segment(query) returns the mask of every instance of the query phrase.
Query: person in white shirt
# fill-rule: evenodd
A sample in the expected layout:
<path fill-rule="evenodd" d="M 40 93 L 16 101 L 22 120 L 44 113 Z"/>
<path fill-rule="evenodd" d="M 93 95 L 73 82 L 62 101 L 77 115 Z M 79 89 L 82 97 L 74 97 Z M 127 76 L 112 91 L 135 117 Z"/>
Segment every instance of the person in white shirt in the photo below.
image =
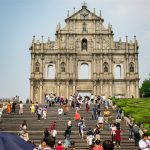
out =
<path fill-rule="evenodd" d="M 56 140 L 57 130 L 54 128 L 52 131 L 52 136 L 54 139 L 54 146 L 56 142 Z"/>
<path fill-rule="evenodd" d="M 59 108 L 58 111 L 58 119 L 61 120 L 62 120 L 63 109 L 61 108 Z"/>
<path fill-rule="evenodd" d="M 23 112 L 23 105 L 22 101 L 20 101 L 19 108 L 19 114 L 21 114 L 22 116 Z"/>
<path fill-rule="evenodd" d="M 117 124 L 113 123 L 110 128 L 111 128 L 112 141 L 114 142 L 115 133 L 116 129 L 116 125 Z"/>
<path fill-rule="evenodd" d="M 73 100 L 73 96 L 71 94 L 69 97 L 69 104 L 71 108 L 71 104 Z"/>
<path fill-rule="evenodd" d="M 101 131 L 102 130 L 103 130 L 104 125 L 103 127 L 104 120 L 104 117 L 103 116 L 99 116 L 98 119 L 98 123 Z"/>
<path fill-rule="evenodd" d="M 92 105 L 94 101 L 94 95 L 92 93 L 90 98 L 91 100 Z"/>
<path fill-rule="evenodd" d="M 144 133 L 143 136 L 143 140 L 142 138 L 139 142 L 139 148 L 142 150 L 150 150 L 150 141 L 148 139 L 148 134 Z"/>

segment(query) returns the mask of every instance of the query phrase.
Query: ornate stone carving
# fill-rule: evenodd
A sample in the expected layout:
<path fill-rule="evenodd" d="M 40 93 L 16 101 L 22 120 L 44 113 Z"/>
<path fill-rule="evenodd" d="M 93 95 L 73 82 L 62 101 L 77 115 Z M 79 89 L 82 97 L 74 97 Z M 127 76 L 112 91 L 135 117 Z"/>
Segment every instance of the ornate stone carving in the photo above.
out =
<path fill-rule="evenodd" d="M 34 40 L 32 43 L 31 54 L 31 66 L 30 83 L 34 82 L 33 87 L 31 84 L 31 99 L 36 101 L 43 102 L 43 98 L 45 93 L 57 92 L 56 93 L 57 96 L 63 95 L 66 99 L 70 95 L 79 92 L 80 90 L 86 92 L 90 90 L 95 94 L 109 96 L 116 96 L 117 94 L 121 94 L 127 97 L 132 93 L 138 97 L 137 91 L 134 90 L 133 81 L 138 83 L 138 48 L 136 51 L 134 47 L 135 43 L 131 42 L 114 41 L 112 32 L 110 32 L 110 28 L 106 28 L 103 26 L 103 22 L 102 18 L 93 13 L 88 10 L 86 6 L 83 6 L 81 10 L 77 11 L 66 19 L 66 24 L 64 28 L 59 28 L 56 32 L 56 37 L 55 41 L 50 41 L 49 39 L 47 43 L 38 41 L 37 44 Z M 88 73 L 90 76 L 86 81 L 79 79 L 79 75 L 80 75 L 82 71 L 79 65 L 80 60 L 86 64 L 92 64 L 87 67 Z M 122 72 L 120 79 L 115 78 L 115 73 L 116 69 L 120 68 L 120 72 Z M 99 82 L 101 86 L 93 88 L 93 80 Z M 49 78 L 48 73 L 53 71 L 54 78 Z M 132 83 L 128 88 L 133 90 L 127 90 L 126 86 L 128 82 Z M 35 68 L 36 61 L 40 63 L 40 67 Z M 45 44 L 43 51 L 41 49 L 41 45 Z M 69 88 L 63 85 L 67 85 L 69 80 Z M 124 90 L 117 90 L 114 92 L 118 87 Z M 122 46 L 126 44 L 129 47 Z M 129 64 L 133 61 L 133 65 Z M 60 65 L 64 62 L 64 66 Z M 61 84 L 57 83 L 61 80 Z M 107 84 L 112 81 L 112 84 Z M 39 84 L 40 81 L 41 87 Z M 103 63 L 107 62 L 107 64 Z M 50 69 L 52 65 L 52 69 Z"/>
<path fill-rule="evenodd" d="M 65 49 L 67 44 L 66 38 L 63 36 L 62 39 L 62 44 L 61 42 L 62 48 L 63 49 Z"/>
<path fill-rule="evenodd" d="M 39 95 L 40 91 L 39 90 L 39 82 L 35 82 L 33 87 L 34 91 L 34 100 L 38 100 L 39 99 Z"/>
<path fill-rule="evenodd" d="M 70 22 L 70 31 L 74 31 L 73 30 L 74 25 L 73 22 Z"/>
<path fill-rule="evenodd" d="M 79 37 L 76 41 L 76 45 L 75 45 L 77 50 L 80 49 L 80 45 L 81 43 Z"/>
<path fill-rule="evenodd" d="M 69 40 L 69 49 L 73 49 L 73 37 L 70 37 Z"/>
<path fill-rule="evenodd" d="M 100 22 L 97 21 L 96 24 L 96 31 L 99 31 L 100 29 Z"/>
<path fill-rule="evenodd" d="M 109 41 L 108 37 L 104 37 L 103 40 L 103 49 L 109 49 Z"/>
<path fill-rule="evenodd" d="M 89 49 L 92 49 L 93 47 L 93 42 L 92 38 L 90 39 L 89 40 L 88 45 Z"/>

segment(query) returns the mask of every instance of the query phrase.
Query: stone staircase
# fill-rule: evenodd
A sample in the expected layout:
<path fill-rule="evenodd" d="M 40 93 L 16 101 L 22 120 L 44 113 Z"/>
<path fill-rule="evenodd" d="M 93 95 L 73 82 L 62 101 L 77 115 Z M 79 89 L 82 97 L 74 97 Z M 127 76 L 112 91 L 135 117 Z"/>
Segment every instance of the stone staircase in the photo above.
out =
<path fill-rule="evenodd" d="M 67 125 L 68 120 L 71 120 L 73 125 L 72 129 L 71 140 L 75 140 L 75 146 L 76 146 L 78 150 L 84 150 L 88 149 L 86 142 L 86 139 L 81 139 L 78 132 L 78 128 L 79 127 L 75 126 L 74 117 L 75 110 L 69 109 L 69 113 L 67 115 L 63 115 L 63 116 L 62 120 L 58 120 L 57 113 L 58 105 L 48 108 L 47 118 L 46 120 L 42 119 L 39 121 L 37 120 L 37 116 L 33 114 L 30 113 L 30 105 L 24 105 L 24 114 L 19 116 L 18 112 L 18 108 L 16 109 L 16 113 L 11 114 L 7 115 L 6 113 L 3 113 L 2 117 L 2 121 L 0 124 L 0 131 L 3 132 L 11 132 L 18 133 L 19 129 L 19 125 L 21 124 L 23 120 L 26 120 L 28 125 L 27 129 L 29 133 L 29 136 L 30 140 L 34 140 L 34 141 L 37 146 L 40 142 L 43 136 L 43 132 L 45 128 L 49 128 L 50 124 L 54 121 L 56 121 L 56 129 L 58 132 L 57 139 L 56 137 L 56 142 L 59 140 L 64 140 L 64 136 L 63 135 Z M 129 141 L 128 138 L 128 128 L 125 123 L 125 121 L 122 121 L 121 124 L 122 133 L 121 150 L 135 150 L 134 143 L 133 141 Z M 94 128 L 96 124 L 96 121 L 93 121 L 91 115 L 92 114 L 91 109 L 87 114 L 85 111 L 85 107 L 84 103 L 82 107 L 80 110 L 80 114 L 84 117 L 86 126 L 87 128 L 89 127 Z M 108 125 L 105 125 L 103 131 L 101 131 L 101 141 L 109 139 L 111 140 L 111 135 L 109 130 L 108 132 Z M 115 114 L 112 108 L 109 108 L 113 117 L 114 117 Z M 101 107 L 101 108 L 103 112 L 103 107 Z M 120 148 L 116 148 L 114 149 L 118 149 Z"/>

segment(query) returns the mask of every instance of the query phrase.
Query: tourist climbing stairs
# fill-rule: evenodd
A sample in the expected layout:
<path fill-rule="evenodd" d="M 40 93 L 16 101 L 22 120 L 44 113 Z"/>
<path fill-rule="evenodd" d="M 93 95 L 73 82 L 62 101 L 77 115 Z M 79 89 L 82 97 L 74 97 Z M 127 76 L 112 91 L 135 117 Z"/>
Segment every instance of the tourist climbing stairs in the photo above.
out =
<path fill-rule="evenodd" d="M 56 121 L 56 129 L 58 132 L 58 134 L 56 138 L 56 142 L 60 140 L 64 142 L 64 132 L 67 126 L 67 121 L 71 120 L 73 125 L 71 135 L 71 140 L 75 141 L 75 146 L 76 146 L 78 150 L 87 150 L 88 148 L 86 140 L 86 137 L 83 139 L 79 136 L 79 132 L 78 128 L 75 124 L 74 120 L 74 116 L 75 110 L 69 108 L 69 111 L 67 115 L 63 115 L 62 120 L 58 120 L 57 111 L 58 107 L 59 109 L 59 105 L 52 107 L 48 107 L 47 119 L 41 119 L 41 121 L 37 121 L 37 115 L 33 114 L 31 114 L 30 109 L 30 105 L 24 105 L 24 113 L 21 115 L 18 114 L 18 108 L 17 106 L 16 113 L 7 114 L 7 112 L 4 112 L 2 116 L 2 120 L 0 124 L 0 131 L 3 132 L 9 132 L 18 134 L 20 125 L 24 119 L 25 120 L 27 121 L 27 129 L 29 133 L 29 138 L 34 141 L 37 146 L 39 145 L 41 140 L 43 137 L 43 132 L 45 128 L 49 128 L 50 124 L 54 121 Z M 125 122 L 124 120 L 122 121 L 121 122 L 122 138 L 121 145 L 121 150 L 135 150 L 134 143 L 133 141 L 129 141 L 128 138 L 128 127 Z M 97 122 L 94 120 L 92 120 L 92 104 L 88 113 L 86 113 L 85 108 L 85 104 L 83 104 L 80 110 L 80 113 L 83 118 L 84 116 L 86 127 L 87 128 L 91 127 L 93 130 Z M 111 141 L 111 131 L 109 131 L 108 126 L 109 125 L 105 124 L 104 129 L 101 133 L 101 141 L 107 140 L 110 139 Z M 112 108 L 108 108 L 111 113 L 113 118 L 115 118 L 115 112 Z M 104 111 L 103 105 L 101 108 L 102 112 Z M 85 130 L 85 135 L 86 135 L 86 131 Z M 116 148 L 114 149 L 118 149 L 120 148 Z"/>

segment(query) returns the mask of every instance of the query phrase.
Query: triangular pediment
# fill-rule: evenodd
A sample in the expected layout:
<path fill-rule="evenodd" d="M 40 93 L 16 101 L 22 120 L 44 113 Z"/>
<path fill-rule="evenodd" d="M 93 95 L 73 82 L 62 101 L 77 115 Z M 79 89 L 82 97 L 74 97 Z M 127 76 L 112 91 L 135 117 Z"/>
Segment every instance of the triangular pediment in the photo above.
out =
<path fill-rule="evenodd" d="M 73 14 L 67 18 L 66 17 L 65 21 L 70 20 L 78 20 L 82 19 L 80 20 L 84 19 L 88 20 L 88 19 L 103 20 L 102 18 L 98 16 L 94 13 L 93 13 L 89 10 L 88 10 L 86 6 L 82 6 L 82 9 L 81 9 Z"/>

